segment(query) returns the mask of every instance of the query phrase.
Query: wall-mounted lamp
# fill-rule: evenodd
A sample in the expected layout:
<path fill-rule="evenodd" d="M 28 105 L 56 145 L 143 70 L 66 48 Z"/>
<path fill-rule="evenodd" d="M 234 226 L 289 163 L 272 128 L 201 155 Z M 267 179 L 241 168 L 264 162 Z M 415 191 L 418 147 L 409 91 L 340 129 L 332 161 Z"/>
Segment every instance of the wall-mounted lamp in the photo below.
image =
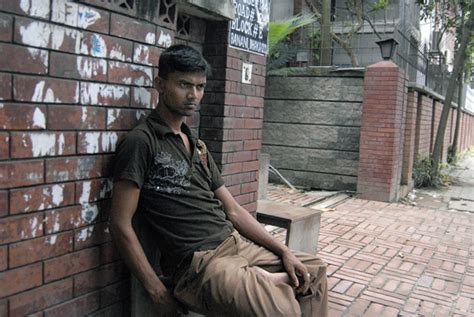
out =
<path fill-rule="evenodd" d="M 390 60 L 392 57 L 395 51 L 396 47 L 399 43 L 395 39 L 391 38 L 383 40 L 381 40 L 376 42 L 377 45 L 379 45 L 382 57 L 385 60 Z"/>

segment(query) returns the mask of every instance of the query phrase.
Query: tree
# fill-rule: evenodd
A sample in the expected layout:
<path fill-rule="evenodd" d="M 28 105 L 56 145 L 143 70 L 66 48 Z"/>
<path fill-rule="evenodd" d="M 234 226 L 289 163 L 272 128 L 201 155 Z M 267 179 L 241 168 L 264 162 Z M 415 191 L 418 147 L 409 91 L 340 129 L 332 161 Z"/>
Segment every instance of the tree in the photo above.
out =
<path fill-rule="evenodd" d="M 464 69 L 467 58 L 467 54 L 468 44 L 473 41 L 474 35 L 474 16 L 472 12 L 473 5 L 471 0 L 464 1 L 454 0 L 443 0 L 439 1 L 431 0 L 416 0 L 422 10 L 424 17 L 431 16 L 436 9 L 440 6 L 449 10 L 453 14 L 445 14 L 442 16 L 445 20 L 442 26 L 443 30 L 443 34 L 451 29 L 453 25 L 457 25 L 456 31 L 457 44 L 458 48 L 455 53 L 453 67 L 452 75 L 449 81 L 441 116 L 431 157 L 433 163 L 431 170 L 433 179 L 437 179 L 439 174 L 439 169 L 445 132 L 449 114 L 455 91 L 457 81 Z M 442 15 L 437 15 L 433 18 L 438 19 Z M 458 86 L 461 86 L 461 81 Z"/>

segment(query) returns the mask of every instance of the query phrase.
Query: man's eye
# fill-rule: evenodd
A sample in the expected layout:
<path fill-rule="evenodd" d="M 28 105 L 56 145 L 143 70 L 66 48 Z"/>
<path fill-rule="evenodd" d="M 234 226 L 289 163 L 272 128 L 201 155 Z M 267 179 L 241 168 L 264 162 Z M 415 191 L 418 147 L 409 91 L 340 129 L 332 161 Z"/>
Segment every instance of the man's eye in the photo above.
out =
<path fill-rule="evenodd" d="M 188 88 L 191 86 L 189 84 L 184 82 L 180 82 L 179 85 L 181 88 Z"/>
<path fill-rule="evenodd" d="M 198 86 L 197 84 L 197 89 L 200 90 L 204 90 L 206 86 L 205 84 L 199 84 Z"/>

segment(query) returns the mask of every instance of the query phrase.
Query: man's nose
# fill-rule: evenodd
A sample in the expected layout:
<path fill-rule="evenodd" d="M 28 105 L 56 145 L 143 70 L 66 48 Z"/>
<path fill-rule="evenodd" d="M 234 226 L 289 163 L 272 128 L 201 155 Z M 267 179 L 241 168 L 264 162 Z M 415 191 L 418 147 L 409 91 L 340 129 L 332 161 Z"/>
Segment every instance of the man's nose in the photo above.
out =
<path fill-rule="evenodd" d="M 187 94 L 188 99 L 196 99 L 198 95 L 198 92 L 196 87 L 191 87 L 188 91 L 188 96 Z"/>

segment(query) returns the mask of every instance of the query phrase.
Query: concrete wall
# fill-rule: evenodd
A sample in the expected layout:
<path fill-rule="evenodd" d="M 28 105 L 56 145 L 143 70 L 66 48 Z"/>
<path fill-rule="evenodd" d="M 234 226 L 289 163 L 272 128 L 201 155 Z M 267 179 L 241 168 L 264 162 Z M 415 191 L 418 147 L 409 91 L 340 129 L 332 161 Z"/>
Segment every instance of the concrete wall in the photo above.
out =
<path fill-rule="evenodd" d="M 286 76 L 271 76 L 267 78 L 267 91 L 265 99 L 263 141 L 262 152 L 270 154 L 270 163 L 295 185 L 326 189 L 355 189 L 356 184 L 362 95 L 363 74 L 359 72 L 331 73 L 326 71 L 318 74 L 304 73 Z"/>

